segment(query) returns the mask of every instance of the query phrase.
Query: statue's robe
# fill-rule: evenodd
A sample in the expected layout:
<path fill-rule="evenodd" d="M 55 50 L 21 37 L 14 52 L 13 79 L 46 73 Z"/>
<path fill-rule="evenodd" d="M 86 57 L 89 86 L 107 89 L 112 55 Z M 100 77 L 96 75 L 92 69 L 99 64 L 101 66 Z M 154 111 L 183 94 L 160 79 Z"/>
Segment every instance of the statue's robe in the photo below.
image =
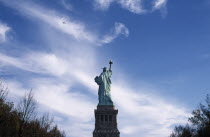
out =
<path fill-rule="evenodd" d="M 99 105 L 113 105 L 113 101 L 112 101 L 110 92 L 111 88 L 111 78 L 112 72 L 113 71 L 109 70 L 105 72 L 102 72 L 100 76 L 98 78 L 98 75 L 95 79 L 95 81 L 99 86 L 98 94 L 99 96 Z"/>

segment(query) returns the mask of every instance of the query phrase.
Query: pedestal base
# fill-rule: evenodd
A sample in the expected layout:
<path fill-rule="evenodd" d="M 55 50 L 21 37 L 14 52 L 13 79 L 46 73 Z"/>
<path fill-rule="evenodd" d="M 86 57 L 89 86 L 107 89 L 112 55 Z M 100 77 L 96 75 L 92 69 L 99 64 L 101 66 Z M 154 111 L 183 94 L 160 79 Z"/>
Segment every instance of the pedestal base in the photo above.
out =
<path fill-rule="evenodd" d="M 108 106 L 102 105 L 104 106 L 97 106 L 97 109 L 95 109 L 95 130 L 93 132 L 93 137 L 120 137 L 120 133 L 117 127 L 117 118 L 118 110 L 113 106 Z"/>

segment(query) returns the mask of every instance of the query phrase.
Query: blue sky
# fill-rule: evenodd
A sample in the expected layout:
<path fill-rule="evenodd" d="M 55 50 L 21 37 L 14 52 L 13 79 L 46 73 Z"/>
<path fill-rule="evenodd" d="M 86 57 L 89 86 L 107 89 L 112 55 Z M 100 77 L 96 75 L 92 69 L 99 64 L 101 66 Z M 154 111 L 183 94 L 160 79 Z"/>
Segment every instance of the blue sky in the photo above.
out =
<path fill-rule="evenodd" d="M 112 95 L 114 103 L 119 110 L 118 123 L 121 133 L 121 137 L 125 137 L 129 136 L 136 137 L 166 137 L 171 133 L 174 126 L 178 124 L 182 124 L 187 122 L 187 118 L 193 109 L 197 107 L 198 103 L 204 100 L 205 96 L 210 90 L 209 80 L 210 68 L 210 2 L 207 0 L 135 0 L 131 1 L 127 0 L 17 0 L 0 0 L 0 75 L 3 82 L 9 87 L 10 91 L 9 98 L 16 102 L 24 93 L 32 88 L 40 107 L 39 112 L 50 112 L 61 129 L 65 130 L 68 137 L 87 137 L 92 136 L 92 132 L 94 128 L 94 115 L 93 111 L 97 104 L 97 86 L 94 82 L 94 77 L 102 72 L 101 68 L 108 65 L 109 58 L 113 60 Z"/>

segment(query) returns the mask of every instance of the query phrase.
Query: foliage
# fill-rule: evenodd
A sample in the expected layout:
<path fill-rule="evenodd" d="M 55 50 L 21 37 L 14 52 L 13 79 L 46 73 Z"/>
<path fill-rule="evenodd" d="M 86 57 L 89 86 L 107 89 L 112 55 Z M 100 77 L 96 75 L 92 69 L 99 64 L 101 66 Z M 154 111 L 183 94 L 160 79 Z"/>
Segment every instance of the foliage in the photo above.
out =
<path fill-rule="evenodd" d="M 185 126 L 179 126 L 175 127 L 174 132 L 169 136 L 172 137 L 210 137 L 210 99 L 209 95 L 207 95 L 206 100 L 206 105 L 200 104 L 198 109 L 195 109 L 192 113 L 193 116 L 189 118 L 189 123 L 190 121 L 191 125 L 190 127 L 188 124 Z"/>
<path fill-rule="evenodd" d="M 15 108 L 13 103 L 12 102 L 8 102 L 6 101 L 6 97 L 8 93 L 8 88 L 5 88 L 0 82 L 0 137 L 65 137 L 65 133 L 60 131 L 57 127 L 57 125 L 54 125 L 53 122 L 52 118 L 50 118 L 48 113 L 44 115 L 40 118 L 36 118 L 36 110 L 37 106 L 36 102 L 33 97 L 32 91 L 25 95 L 26 96 L 22 99 L 17 108 Z"/>

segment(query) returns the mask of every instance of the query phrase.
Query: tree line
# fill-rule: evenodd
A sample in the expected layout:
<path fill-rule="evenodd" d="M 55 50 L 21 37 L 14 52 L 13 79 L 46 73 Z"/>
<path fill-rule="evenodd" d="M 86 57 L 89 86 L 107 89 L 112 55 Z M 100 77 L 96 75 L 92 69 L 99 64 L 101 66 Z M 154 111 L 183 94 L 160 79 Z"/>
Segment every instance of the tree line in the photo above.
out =
<path fill-rule="evenodd" d="M 8 92 L 8 88 L 3 85 L 1 81 L 0 84 L 0 137 L 65 137 L 65 133 L 64 132 L 59 130 L 57 126 L 53 122 L 53 118 L 50 117 L 48 113 L 47 113 L 40 117 L 37 116 L 37 103 L 33 96 L 32 91 L 31 91 L 24 96 L 16 107 L 15 106 L 13 102 L 8 102 L 6 98 L 7 98 Z"/>
<path fill-rule="evenodd" d="M 171 137 L 210 137 L 210 98 L 208 94 L 205 101 L 205 104 L 200 103 L 198 108 L 193 111 L 192 113 L 192 117 L 189 118 L 189 124 L 183 125 L 185 126 L 180 125 L 175 127 L 174 130 L 170 136 Z"/>

